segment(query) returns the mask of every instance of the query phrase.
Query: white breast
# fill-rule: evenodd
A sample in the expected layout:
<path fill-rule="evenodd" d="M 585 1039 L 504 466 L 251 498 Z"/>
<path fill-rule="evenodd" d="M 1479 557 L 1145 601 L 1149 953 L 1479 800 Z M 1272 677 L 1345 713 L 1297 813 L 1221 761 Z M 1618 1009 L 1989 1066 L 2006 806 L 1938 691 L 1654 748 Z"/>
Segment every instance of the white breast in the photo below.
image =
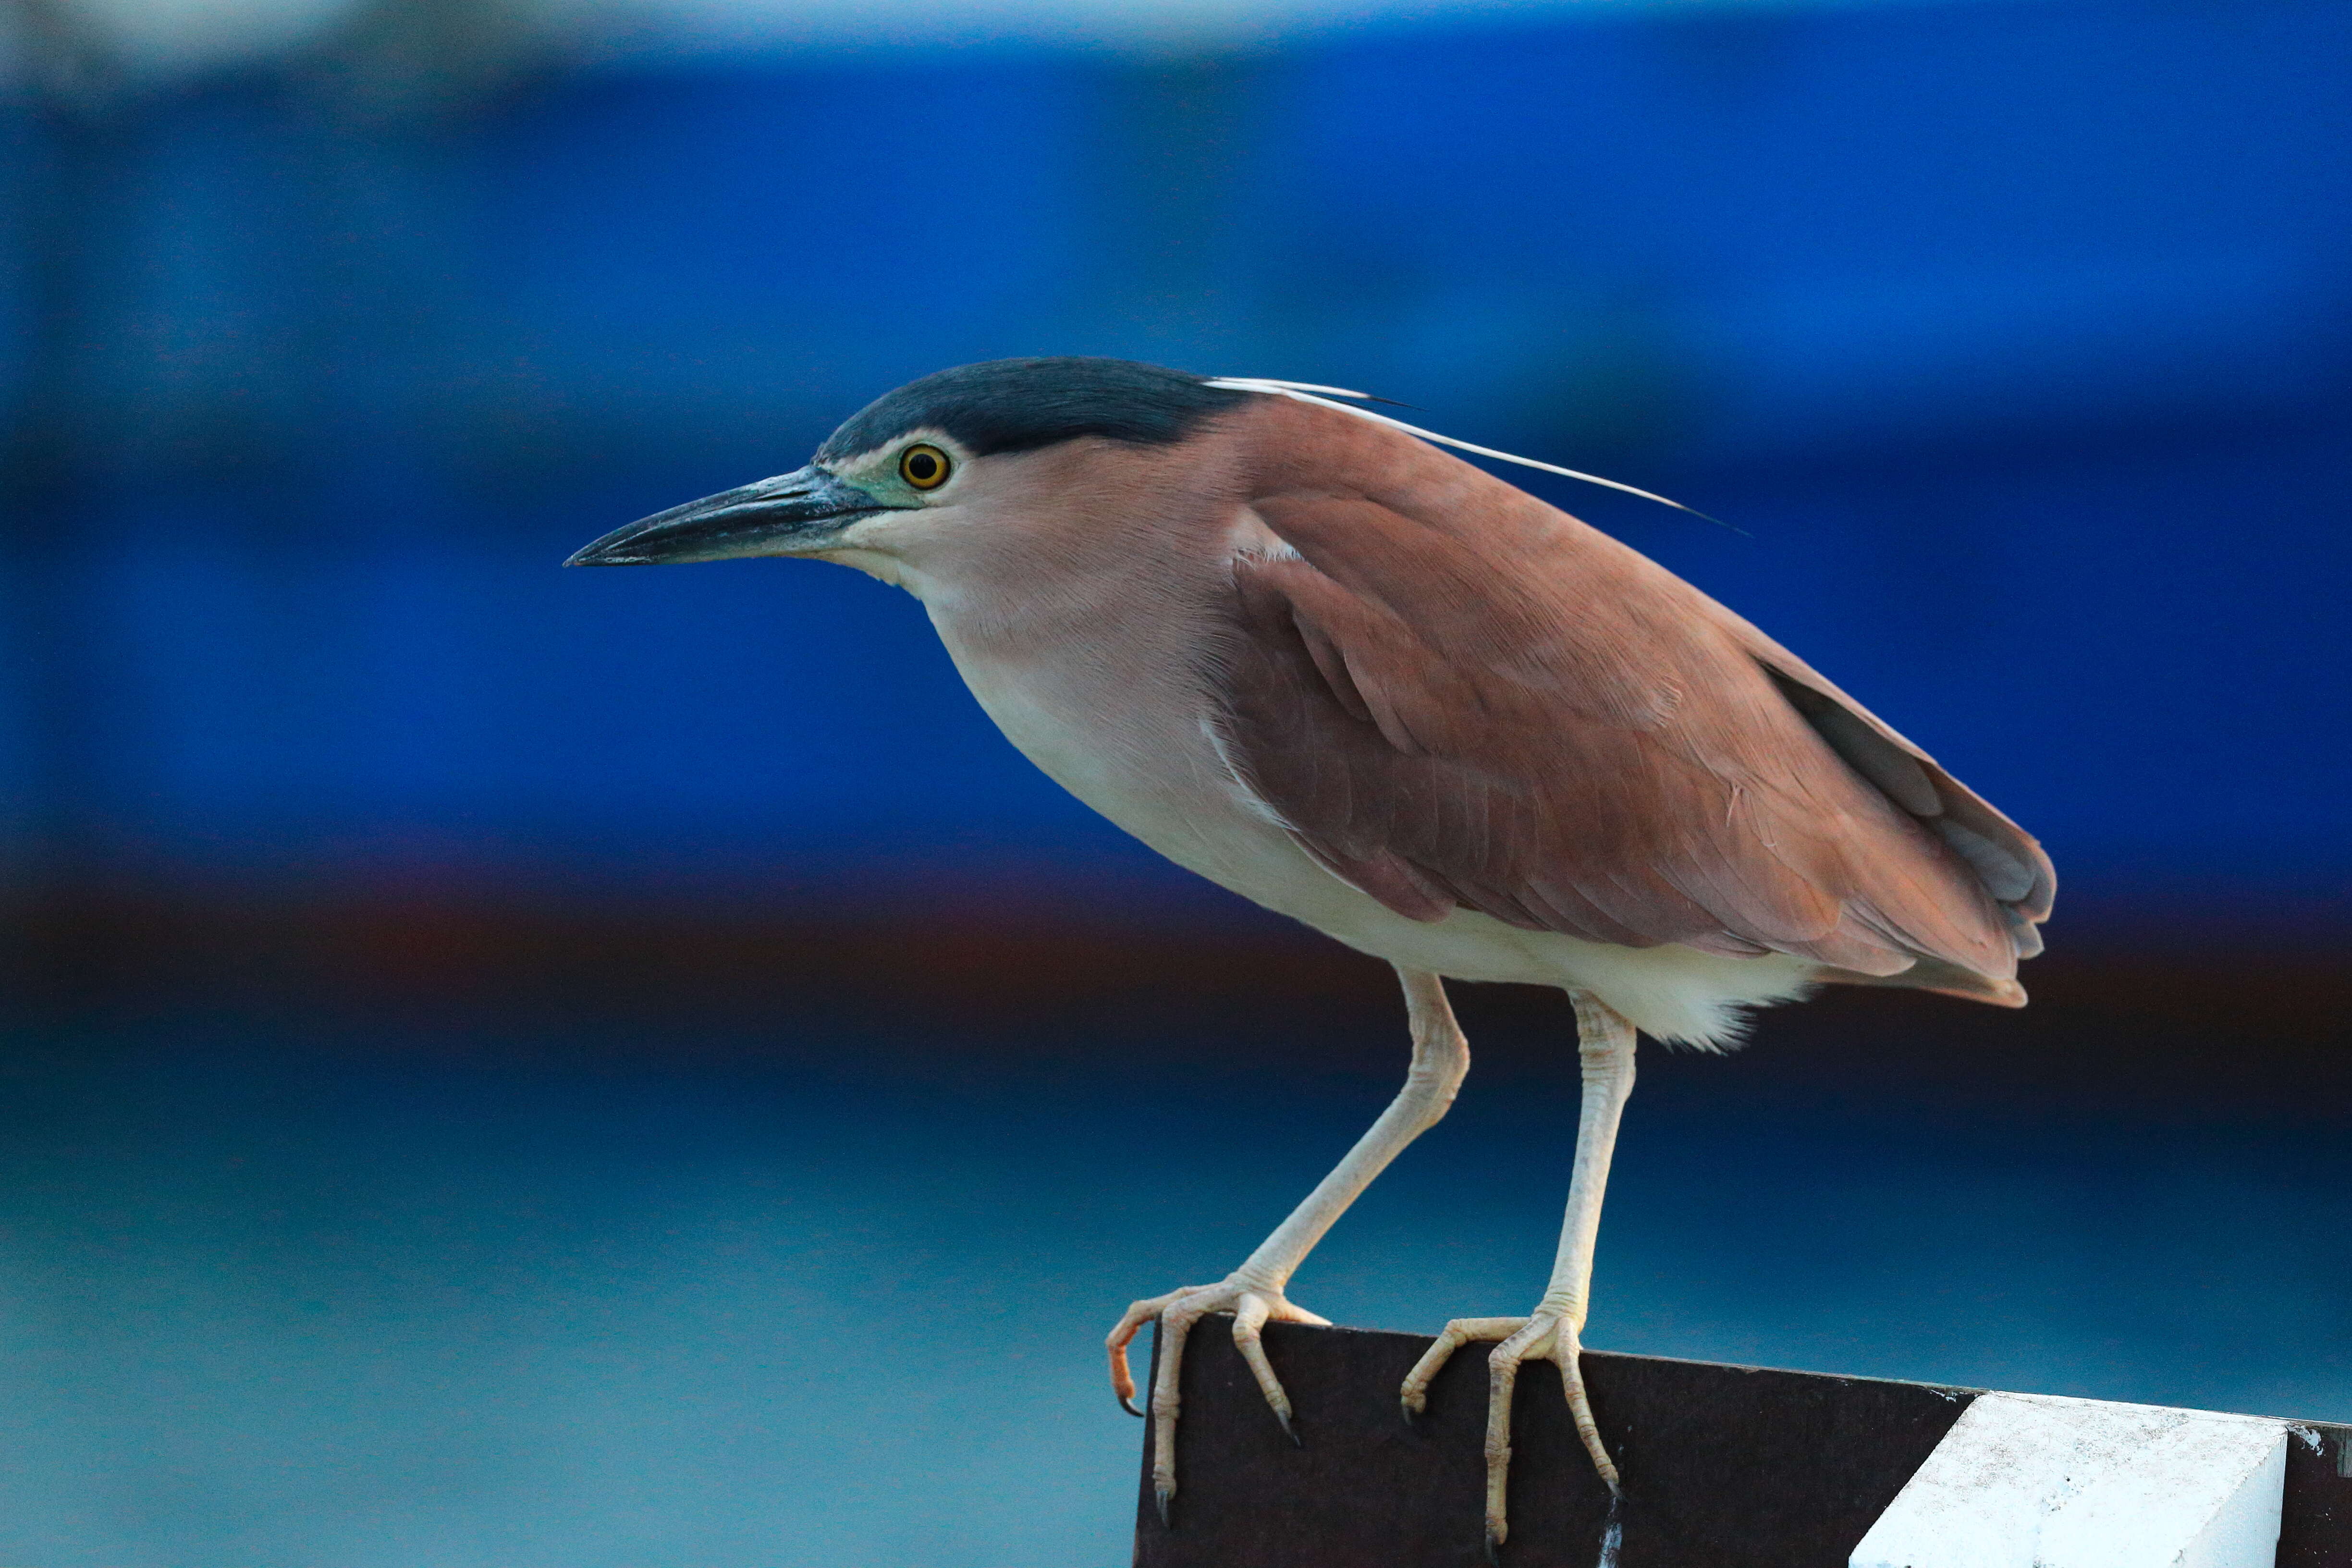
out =
<path fill-rule="evenodd" d="M 1654 1037 L 1709 1047 L 1736 1038 L 1741 1006 L 1790 999 L 1806 989 L 1814 966 L 1784 955 L 1735 959 L 1674 945 L 1637 950 L 1517 929 L 1471 910 L 1426 924 L 1400 916 L 1314 862 L 1227 765 L 1215 739 L 1208 695 L 1192 669 L 1192 651 L 1208 631 L 1159 619 L 1145 626 L 1081 615 L 1056 626 L 1024 626 L 992 614 L 984 628 L 969 624 L 948 605 L 928 599 L 936 628 L 977 700 L 1017 748 L 1058 784 L 1163 856 L 1230 890 L 1388 962 L 1462 979 L 1557 985 L 1590 991 Z"/>

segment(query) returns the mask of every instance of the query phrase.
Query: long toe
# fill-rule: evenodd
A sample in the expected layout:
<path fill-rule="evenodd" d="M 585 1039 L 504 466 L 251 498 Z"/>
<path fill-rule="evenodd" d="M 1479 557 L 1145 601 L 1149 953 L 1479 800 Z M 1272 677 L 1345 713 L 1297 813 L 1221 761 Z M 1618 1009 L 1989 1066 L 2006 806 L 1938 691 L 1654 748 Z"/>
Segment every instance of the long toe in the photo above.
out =
<path fill-rule="evenodd" d="M 1510 1439 L 1517 1376 L 1521 1363 L 1548 1342 L 1550 1325 L 1533 1318 L 1489 1352 L 1489 1402 L 1487 1429 L 1484 1452 L 1486 1465 L 1486 1534 L 1490 1558 L 1507 1538 L 1507 1490 L 1512 1451 Z"/>
<path fill-rule="evenodd" d="M 1230 1279 L 1216 1285 L 1188 1288 L 1133 1303 L 1107 1341 L 1114 1387 L 1123 1407 L 1135 1414 L 1148 1414 L 1152 1423 L 1152 1479 L 1157 1509 L 1163 1525 L 1172 1528 L 1172 1506 L 1178 1490 L 1176 1436 L 1181 1413 L 1181 1370 L 1186 1342 L 1202 1317 L 1219 1310 L 1234 1312 L 1235 1342 L 1280 1427 L 1294 1445 L 1302 1446 L 1290 1401 L 1264 1351 L 1261 1330 L 1266 1321 L 1293 1321 L 1321 1325 L 1328 1321 L 1289 1302 L 1279 1289 Z M 1158 1324 L 1158 1364 L 1147 1411 L 1137 1411 L 1130 1399 L 1134 1390 L 1126 1351 L 1144 1322 Z"/>
<path fill-rule="evenodd" d="M 1146 1413 L 1133 1404 L 1136 1389 L 1128 1357 L 1128 1348 L 1144 1324 L 1157 1321 L 1168 1306 L 1188 1295 L 1214 1287 L 1188 1287 L 1156 1297 L 1140 1300 L 1131 1303 L 1106 1340 L 1110 1380 L 1117 1401 L 1129 1414 L 1140 1416 Z"/>
<path fill-rule="evenodd" d="M 1406 1424 L 1411 1426 L 1425 1410 L 1429 1384 L 1456 1352 L 1467 1343 L 1506 1340 L 1528 1323 L 1527 1318 L 1479 1318 L 1454 1320 L 1447 1324 L 1407 1375 L 1399 1394 Z"/>
<path fill-rule="evenodd" d="M 1181 1378 L 1184 1347 L 1192 1325 L 1207 1308 L 1192 1309 L 1186 1299 L 1164 1310 L 1160 1319 L 1157 1370 L 1150 1402 L 1153 1439 L 1153 1481 L 1163 1525 L 1170 1522 L 1171 1501 L 1177 1490 L 1176 1432 L 1181 1412 Z"/>
<path fill-rule="evenodd" d="M 1507 1501 L 1512 1454 L 1511 1437 L 1517 1381 L 1520 1366 L 1528 1360 L 1549 1360 L 1559 1368 L 1571 1415 L 1584 1446 L 1614 1500 L 1621 1495 L 1618 1472 L 1599 1436 L 1580 1371 L 1580 1344 L 1576 1327 L 1556 1312 L 1541 1311 L 1532 1317 L 1463 1319 L 1449 1322 L 1406 1377 L 1400 1399 L 1408 1425 L 1425 1409 L 1430 1383 L 1459 1349 L 1472 1342 L 1496 1342 L 1489 1355 L 1488 1409 L 1484 1455 L 1486 1468 L 1485 1543 L 1488 1562 L 1496 1563 L 1509 1532 Z"/>
<path fill-rule="evenodd" d="M 1615 1502 L 1622 1498 L 1621 1477 L 1600 1436 L 1580 1367 L 1580 1344 L 1576 1329 L 1562 1321 L 1557 1331 L 1549 1357 L 1559 1370 L 1571 1416 L 1582 1444 L 1612 1495 L 1613 1510 Z"/>
<path fill-rule="evenodd" d="M 1235 1345 L 1251 1370 L 1266 1402 L 1286 1437 L 1296 1446 L 1303 1446 L 1295 1428 L 1293 1407 L 1262 1346 L 1262 1328 L 1272 1313 L 1274 1303 L 1259 1292 L 1244 1292 L 1235 1307 L 1233 1334 Z"/>

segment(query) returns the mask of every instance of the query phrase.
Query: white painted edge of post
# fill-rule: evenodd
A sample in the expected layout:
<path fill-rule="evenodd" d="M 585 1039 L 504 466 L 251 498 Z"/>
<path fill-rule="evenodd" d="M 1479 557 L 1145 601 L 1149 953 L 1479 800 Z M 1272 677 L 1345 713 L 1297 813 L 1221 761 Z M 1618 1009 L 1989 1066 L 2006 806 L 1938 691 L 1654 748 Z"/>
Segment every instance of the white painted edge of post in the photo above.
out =
<path fill-rule="evenodd" d="M 1977 1398 L 1852 1553 L 1849 1568 L 2273 1568 L 2280 1526 L 2289 1422 L 2276 1419 L 2050 1396 L 1987 1392 Z"/>

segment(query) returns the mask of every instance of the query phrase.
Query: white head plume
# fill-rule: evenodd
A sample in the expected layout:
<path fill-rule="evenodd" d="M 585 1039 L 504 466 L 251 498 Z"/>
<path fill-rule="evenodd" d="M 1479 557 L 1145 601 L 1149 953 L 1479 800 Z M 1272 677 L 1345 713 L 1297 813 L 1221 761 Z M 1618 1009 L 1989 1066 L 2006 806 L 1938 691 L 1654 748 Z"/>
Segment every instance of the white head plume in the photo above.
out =
<path fill-rule="evenodd" d="M 1338 398 L 1370 400 L 1372 395 L 1359 391 L 1265 378 L 1221 377 L 1208 380 L 1205 384 L 1213 388 L 1282 396 L 1345 413 L 1446 447 L 1617 490 L 1679 510 L 1711 521 L 1717 521 L 1682 503 L 1618 481 L 1480 446 L 1415 426 L 1368 408 L 1332 400 Z"/>

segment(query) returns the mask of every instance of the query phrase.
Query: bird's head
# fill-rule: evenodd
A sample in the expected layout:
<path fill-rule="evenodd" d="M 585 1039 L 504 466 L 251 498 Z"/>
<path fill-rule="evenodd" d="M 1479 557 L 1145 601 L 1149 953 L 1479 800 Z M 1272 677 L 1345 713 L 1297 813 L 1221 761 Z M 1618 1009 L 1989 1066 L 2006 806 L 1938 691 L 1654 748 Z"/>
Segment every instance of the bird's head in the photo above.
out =
<path fill-rule="evenodd" d="M 1035 510 L 1090 479 L 1093 467 L 1168 458 L 1209 416 L 1249 396 L 1191 374 L 1125 361 L 1070 357 L 1005 360 L 944 370 L 897 388 L 841 425 L 802 468 L 675 507 L 608 533 L 571 556 L 567 565 L 660 564 L 761 556 L 806 555 L 839 561 L 902 582 L 910 561 L 946 538 Z"/>

